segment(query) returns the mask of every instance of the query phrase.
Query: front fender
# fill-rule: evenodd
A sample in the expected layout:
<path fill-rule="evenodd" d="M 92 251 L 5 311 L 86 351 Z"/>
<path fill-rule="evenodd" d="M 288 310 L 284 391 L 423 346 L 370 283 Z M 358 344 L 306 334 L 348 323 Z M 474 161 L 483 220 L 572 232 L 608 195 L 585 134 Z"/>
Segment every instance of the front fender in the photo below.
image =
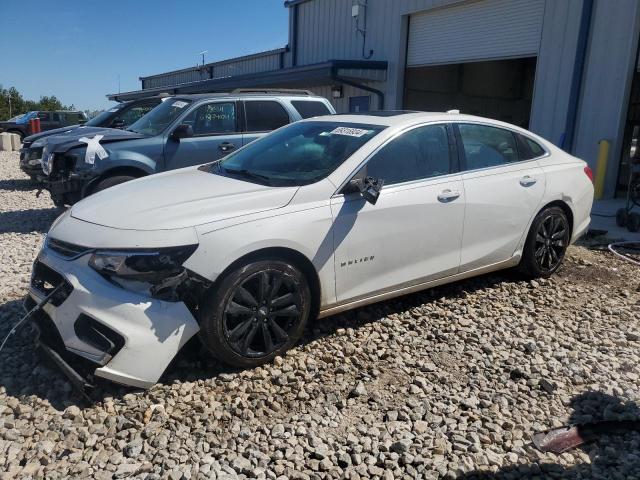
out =
<path fill-rule="evenodd" d="M 328 202 L 320 202 L 311 208 L 283 211 L 261 218 L 240 223 L 211 231 L 209 227 L 197 228 L 199 240 L 199 249 L 185 262 L 185 267 L 214 282 L 224 270 L 235 261 L 253 252 L 267 248 L 284 248 L 296 251 L 311 261 L 318 275 L 321 289 L 321 307 L 335 303 L 335 273 L 334 269 L 332 215 Z"/>

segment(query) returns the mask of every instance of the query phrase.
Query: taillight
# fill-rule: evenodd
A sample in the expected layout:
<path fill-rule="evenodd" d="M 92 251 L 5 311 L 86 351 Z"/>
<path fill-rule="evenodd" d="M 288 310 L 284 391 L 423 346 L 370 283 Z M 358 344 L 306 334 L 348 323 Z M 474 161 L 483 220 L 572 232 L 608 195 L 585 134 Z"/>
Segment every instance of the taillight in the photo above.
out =
<path fill-rule="evenodd" d="M 592 169 L 588 166 L 585 166 L 584 169 L 585 174 L 586 174 L 592 183 L 594 182 L 594 178 Z"/>

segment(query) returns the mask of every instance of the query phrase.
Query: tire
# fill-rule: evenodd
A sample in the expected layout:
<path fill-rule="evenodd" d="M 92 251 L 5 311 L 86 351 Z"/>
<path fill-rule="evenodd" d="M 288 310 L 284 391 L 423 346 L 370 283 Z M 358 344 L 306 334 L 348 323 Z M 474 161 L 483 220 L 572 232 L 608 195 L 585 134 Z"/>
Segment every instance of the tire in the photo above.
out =
<path fill-rule="evenodd" d="M 211 353 L 221 361 L 231 366 L 241 368 L 252 368 L 271 361 L 274 357 L 281 355 L 296 344 L 303 332 L 311 310 L 311 293 L 308 280 L 296 266 L 286 261 L 273 259 L 254 261 L 238 268 L 228 274 L 208 293 L 201 306 L 200 312 L 201 338 Z"/>
<path fill-rule="evenodd" d="M 617 210 L 616 215 L 616 225 L 622 228 L 626 226 L 628 218 L 627 210 L 625 208 L 621 208 Z"/>
<path fill-rule="evenodd" d="M 571 229 L 568 219 L 564 211 L 558 207 L 549 207 L 540 212 L 533 220 L 523 251 L 523 255 L 518 269 L 529 278 L 548 277 L 554 273 L 560 267 L 570 241 Z"/>
<path fill-rule="evenodd" d="M 628 215 L 627 224 L 627 228 L 629 231 L 634 233 L 640 231 L 640 214 L 636 213 L 632 213 Z"/>
<path fill-rule="evenodd" d="M 95 186 L 91 191 L 91 193 L 96 193 L 116 185 L 138 178 L 138 177 L 127 175 L 115 175 L 106 178 L 98 182 Z"/>

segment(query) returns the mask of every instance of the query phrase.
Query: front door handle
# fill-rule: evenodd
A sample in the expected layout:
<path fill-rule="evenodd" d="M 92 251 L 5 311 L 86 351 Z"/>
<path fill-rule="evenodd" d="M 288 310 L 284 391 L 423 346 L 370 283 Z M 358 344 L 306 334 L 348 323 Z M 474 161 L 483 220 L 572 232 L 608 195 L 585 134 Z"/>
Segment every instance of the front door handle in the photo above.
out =
<path fill-rule="evenodd" d="M 218 147 L 219 150 L 223 152 L 228 152 L 234 149 L 235 149 L 235 144 L 234 144 L 230 142 L 222 142 Z"/>
<path fill-rule="evenodd" d="M 528 187 L 534 185 L 537 181 L 536 179 L 528 175 L 524 176 L 525 177 L 520 178 L 519 183 L 524 187 Z"/>
<path fill-rule="evenodd" d="M 441 192 L 437 197 L 439 201 L 443 203 L 447 203 L 452 201 L 460 197 L 460 192 L 455 190 L 446 189 Z"/>

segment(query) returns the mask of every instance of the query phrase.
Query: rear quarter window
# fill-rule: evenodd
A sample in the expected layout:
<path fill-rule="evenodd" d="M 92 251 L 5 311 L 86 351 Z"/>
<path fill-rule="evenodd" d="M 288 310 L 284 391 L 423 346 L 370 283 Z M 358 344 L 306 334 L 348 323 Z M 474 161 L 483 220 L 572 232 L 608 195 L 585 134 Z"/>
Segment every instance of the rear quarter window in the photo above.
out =
<path fill-rule="evenodd" d="M 301 116 L 304 119 L 312 117 L 321 116 L 331 114 L 331 112 L 324 102 L 316 101 L 306 101 L 299 100 L 293 101 L 291 103 Z"/>
<path fill-rule="evenodd" d="M 518 133 L 513 133 L 516 137 L 518 146 L 518 151 L 520 160 L 528 160 L 543 156 L 547 152 L 540 144 L 533 140 L 525 136 Z"/>

